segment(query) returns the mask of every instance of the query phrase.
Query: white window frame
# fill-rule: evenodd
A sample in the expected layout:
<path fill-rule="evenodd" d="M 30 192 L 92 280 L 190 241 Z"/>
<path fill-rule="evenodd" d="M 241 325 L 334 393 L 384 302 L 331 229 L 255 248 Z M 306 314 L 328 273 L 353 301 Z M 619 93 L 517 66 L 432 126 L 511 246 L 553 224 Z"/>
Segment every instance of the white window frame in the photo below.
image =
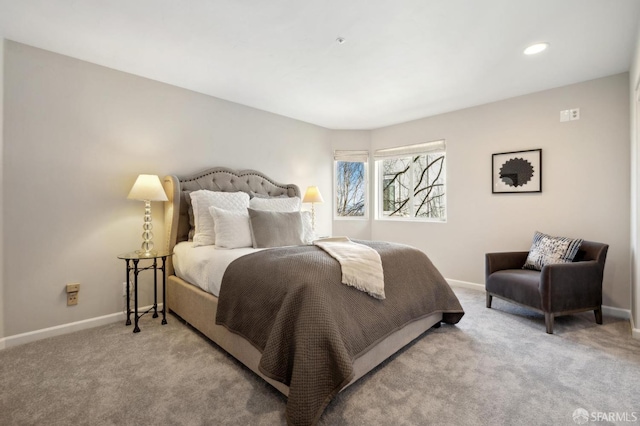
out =
<path fill-rule="evenodd" d="M 334 153 L 334 163 L 333 167 L 334 171 L 333 199 L 334 201 L 333 214 L 334 220 L 369 220 L 369 151 L 359 150 L 336 150 Z M 363 175 L 364 173 L 364 214 L 361 216 L 340 216 L 337 211 L 338 205 L 337 200 L 338 196 L 337 192 L 338 188 L 338 162 L 361 162 L 364 166 Z"/>
<path fill-rule="evenodd" d="M 447 184 L 448 180 L 447 176 L 446 153 L 446 143 L 444 139 L 430 142 L 391 148 L 377 150 L 374 152 L 375 172 L 375 220 L 404 221 L 414 221 L 425 222 L 446 223 L 448 215 L 447 196 Z M 383 206 L 384 200 L 383 190 L 385 177 L 383 174 L 382 165 L 383 161 L 396 158 L 410 158 L 416 155 L 436 154 L 441 153 L 445 155 L 444 174 L 445 190 L 443 196 L 445 200 L 445 212 L 443 218 L 416 217 L 413 214 L 414 205 L 412 192 L 410 195 L 409 208 L 412 215 L 408 217 L 404 216 L 393 216 L 385 215 Z M 411 186 L 414 187 L 413 180 L 415 175 L 411 172 L 409 176 L 411 180 Z"/>

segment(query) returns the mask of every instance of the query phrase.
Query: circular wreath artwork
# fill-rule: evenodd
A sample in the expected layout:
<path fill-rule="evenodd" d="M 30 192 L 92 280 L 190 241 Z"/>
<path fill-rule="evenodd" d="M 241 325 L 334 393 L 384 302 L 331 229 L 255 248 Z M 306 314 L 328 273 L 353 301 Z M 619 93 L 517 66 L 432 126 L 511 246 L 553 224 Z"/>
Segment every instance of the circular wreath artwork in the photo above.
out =
<path fill-rule="evenodd" d="M 522 158 L 512 158 L 502 164 L 499 174 L 500 178 L 507 186 L 514 187 L 521 187 L 528 183 L 532 179 L 534 172 L 534 168 L 530 162 Z"/>

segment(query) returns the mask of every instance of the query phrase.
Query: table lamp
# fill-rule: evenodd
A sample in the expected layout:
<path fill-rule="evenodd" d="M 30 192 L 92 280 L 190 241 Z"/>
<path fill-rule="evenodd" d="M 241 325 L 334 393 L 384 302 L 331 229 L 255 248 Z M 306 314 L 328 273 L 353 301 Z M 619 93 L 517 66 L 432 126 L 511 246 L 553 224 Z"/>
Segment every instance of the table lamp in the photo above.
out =
<path fill-rule="evenodd" d="M 127 198 L 130 199 L 140 200 L 145 202 L 145 211 L 142 236 L 143 240 L 141 249 L 136 252 L 142 256 L 153 256 L 158 252 L 152 249 L 154 248 L 153 240 L 151 210 L 151 201 L 167 201 L 168 199 L 158 176 L 152 175 L 140 174 L 135 182 Z"/>
<path fill-rule="evenodd" d="M 323 203 L 324 201 L 317 186 L 309 186 L 306 190 L 304 197 L 302 201 L 304 203 L 311 203 L 312 228 L 315 233 L 315 216 L 314 203 Z"/>

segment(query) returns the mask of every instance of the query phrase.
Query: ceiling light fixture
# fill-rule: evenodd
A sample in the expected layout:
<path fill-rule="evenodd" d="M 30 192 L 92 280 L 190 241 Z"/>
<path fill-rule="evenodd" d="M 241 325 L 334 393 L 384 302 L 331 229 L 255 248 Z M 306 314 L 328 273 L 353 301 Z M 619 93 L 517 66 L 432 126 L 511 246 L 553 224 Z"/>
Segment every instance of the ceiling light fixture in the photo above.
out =
<path fill-rule="evenodd" d="M 338 37 L 336 40 L 336 42 L 340 44 L 344 44 L 346 40 L 342 37 Z"/>
<path fill-rule="evenodd" d="M 540 43 L 538 43 L 531 45 L 524 50 L 524 54 L 527 55 L 534 55 L 542 52 L 548 48 L 550 43 L 544 42 Z"/>

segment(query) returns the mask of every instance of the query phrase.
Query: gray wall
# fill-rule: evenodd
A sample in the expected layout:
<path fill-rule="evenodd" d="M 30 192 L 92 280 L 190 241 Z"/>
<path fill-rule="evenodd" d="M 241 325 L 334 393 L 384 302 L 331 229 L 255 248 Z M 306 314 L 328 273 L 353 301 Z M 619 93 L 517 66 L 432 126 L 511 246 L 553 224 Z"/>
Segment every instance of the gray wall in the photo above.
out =
<path fill-rule="evenodd" d="M 376 149 L 441 139 L 447 140 L 447 189 L 448 223 L 425 223 L 373 221 L 371 238 L 411 244 L 426 252 L 446 278 L 475 283 L 484 283 L 484 253 L 493 251 L 528 250 L 534 231 L 604 242 L 610 245 L 604 279 L 604 304 L 629 310 L 630 280 L 629 247 L 630 243 L 629 86 L 628 73 L 612 76 L 379 129 L 372 131 L 372 148 Z M 543 190 L 541 194 L 505 194 L 495 195 L 491 193 L 491 153 L 543 148 Z M 559 123 L 559 111 L 570 108 L 580 108 L 581 120 Z"/>
<path fill-rule="evenodd" d="M 298 184 L 303 192 L 308 185 L 317 185 L 329 195 L 332 181 L 329 131 L 323 128 L 135 76 L 13 42 L 6 42 L 4 54 L 4 114 L 5 118 L 3 171 L 4 253 L 4 335 L 8 336 L 115 313 L 123 310 L 122 285 L 124 278 L 124 262 L 115 258 L 117 254 L 139 248 L 144 203 L 125 199 L 138 174 L 186 174 L 217 165 L 257 169 L 282 182 Z M 331 208 L 317 208 L 317 227 L 319 232 L 331 234 Z M 81 282 L 78 306 L 66 307 L 65 283 Z M 157 245 L 162 241 L 162 212 L 160 203 L 154 203 L 153 211 Z M 151 289 L 147 285 L 144 302 L 150 302 Z"/>
<path fill-rule="evenodd" d="M 578 237 L 608 243 L 610 247 L 604 279 L 604 305 L 630 310 L 631 279 L 630 248 L 631 201 L 637 196 L 630 196 L 629 91 L 628 73 L 612 76 L 374 130 L 370 132 L 333 131 L 331 137 L 333 149 L 367 149 L 367 135 L 372 150 L 442 139 L 447 141 L 448 223 L 402 222 L 375 220 L 363 221 L 334 221 L 334 233 L 360 238 L 395 241 L 416 246 L 427 253 L 448 279 L 484 284 L 484 252 L 528 249 L 535 230 L 552 234 Z M 491 153 L 543 148 L 543 192 L 539 194 L 491 194 Z M 581 120 L 559 123 L 559 111 L 570 108 L 581 108 Z M 375 174 L 371 164 L 371 196 L 373 200 Z M 636 288 L 635 303 L 640 307 L 639 292 Z"/>
<path fill-rule="evenodd" d="M 0 206 L 2 206 L 0 209 L 0 340 L 5 336 L 4 301 L 5 300 L 4 293 L 4 245 L 3 222 L 4 202 L 3 198 L 4 188 L 3 182 L 4 172 L 4 163 L 3 159 L 4 147 L 4 141 L 3 120 L 4 116 L 3 112 L 4 98 L 3 92 L 4 92 L 3 78 L 4 68 L 4 39 L 0 38 Z M 3 343 L 0 343 L 0 349 L 2 349 Z"/>
<path fill-rule="evenodd" d="M 636 40 L 636 47 L 631 67 L 629 80 L 630 84 L 629 96 L 631 112 L 630 114 L 631 122 L 631 199 L 632 203 L 631 216 L 631 232 L 632 292 L 631 296 L 632 304 L 632 313 L 633 325 L 635 328 L 634 333 L 640 338 L 640 220 L 640 208 L 639 204 L 640 192 L 640 91 L 638 87 L 640 83 L 640 26 Z"/>
<path fill-rule="evenodd" d="M 139 247 L 142 219 L 142 203 L 125 199 L 138 173 L 184 174 L 215 165 L 259 169 L 279 180 L 297 183 L 303 191 L 307 185 L 318 185 L 327 203 L 316 206 L 318 233 L 389 240 L 415 245 L 429 254 L 447 278 L 482 284 L 485 251 L 528 249 L 534 230 L 607 242 L 611 245 L 605 276 L 605 304 L 629 310 L 630 264 L 629 76 L 623 74 L 370 131 L 330 130 L 8 41 L 4 45 L 4 119 L 1 193 L 3 208 L 0 248 L 4 264 L 0 289 L 0 338 L 122 311 L 121 283 L 124 279 L 124 265 L 115 255 Z M 449 216 L 447 224 L 376 221 L 332 221 L 332 149 L 375 149 L 440 139 L 447 139 Z M 530 195 L 491 195 L 491 153 L 543 147 L 543 193 Z M 81 282 L 80 305 L 67 308 L 63 285 L 73 281 Z M 559 110 L 581 107 L 582 120 L 559 124 Z M 162 244 L 161 205 L 153 204 L 156 244 Z M 148 284 L 144 301 L 150 301 Z"/>

